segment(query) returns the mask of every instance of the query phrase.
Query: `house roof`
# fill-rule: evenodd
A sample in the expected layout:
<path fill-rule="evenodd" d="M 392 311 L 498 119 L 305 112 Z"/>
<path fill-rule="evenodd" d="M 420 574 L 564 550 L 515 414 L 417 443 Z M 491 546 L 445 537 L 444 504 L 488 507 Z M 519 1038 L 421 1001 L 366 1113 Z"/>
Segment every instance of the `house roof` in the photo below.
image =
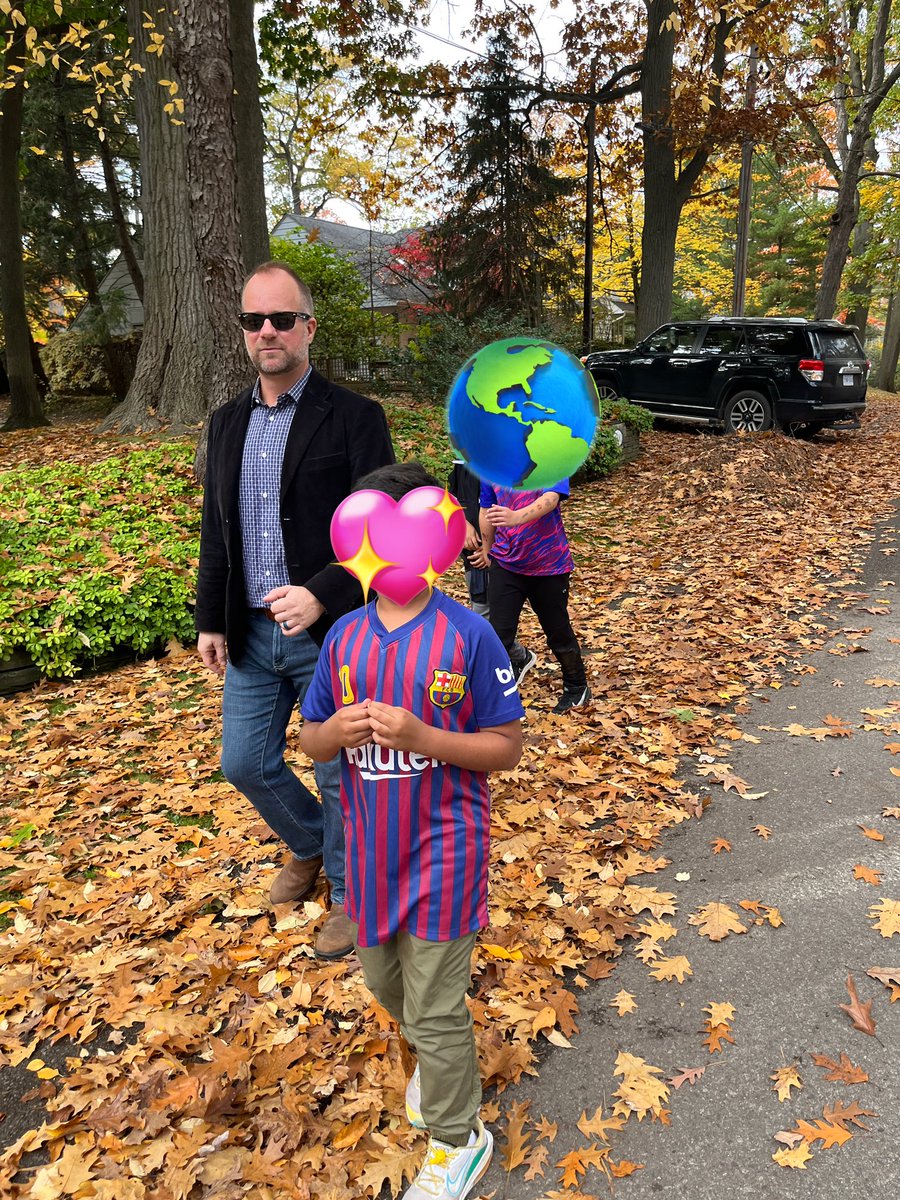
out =
<path fill-rule="evenodd" d="M 390 233 L 353 226 L 317 217 L 307 217 L 291 212 L 280 219 L 272 233 L 272 237 L 301 242 L 320 240 L 351 259 L 371 292 L 372 306 L 378 309 L 392 309 L 402 302 L 420 304 L 431 299 L 431 289 L 405 271 L 395 252 L 412 235 L 420 233 L 420 229 L 408 228 Z"/>

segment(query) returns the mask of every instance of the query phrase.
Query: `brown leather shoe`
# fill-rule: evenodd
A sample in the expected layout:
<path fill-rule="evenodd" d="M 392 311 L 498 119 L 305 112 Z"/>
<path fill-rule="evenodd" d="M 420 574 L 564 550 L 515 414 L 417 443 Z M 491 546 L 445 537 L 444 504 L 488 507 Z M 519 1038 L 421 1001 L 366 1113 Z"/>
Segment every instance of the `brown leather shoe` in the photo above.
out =
<path fill-rule="evenodd" d="M 270 899 L 273 904 L 280 904 L 301 899 L 308 895 L 313 890 L 324 860 L 319 856 L 305 860 L 299 860 L 292 855 L 274 881 L 270 890 Z"/>
<path fill-rule="evenodd" d="M 352 952 L 355 948 L 353 939 L 351 923 L 342 905 L 332 905 L 326 917 L 315 944 L 314 951 L 317 958 L 332 960 L 341 958 Z"/>

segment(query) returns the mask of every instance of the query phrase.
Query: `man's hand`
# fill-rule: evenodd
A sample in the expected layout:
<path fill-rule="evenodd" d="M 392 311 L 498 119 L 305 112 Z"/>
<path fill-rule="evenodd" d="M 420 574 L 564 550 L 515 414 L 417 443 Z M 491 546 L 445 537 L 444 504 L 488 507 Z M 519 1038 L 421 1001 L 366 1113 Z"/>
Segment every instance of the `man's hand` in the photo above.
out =
<path fill-rule="evenodd" d="M 227 662 L 226 641 L 224 635 L 219 633 L 209 633 L 199 632 L 197 647 L 202 661 L 207 669 L 219 676 L 224 675 Z"/>
<path fill-rule="evenodd" d="M 323 726 L 323 731 L 327 731 L 328 736 L 334 736 L 342 747 L 358 747 L 373 742 L 372 731 L 368 713 L 371 701 L 365 700 L 360 703 L 345 706 L 337 710 Z"/>
<path fill-rule="evenodd" d="M 478 532 L 470 522 L 466 521 L 466 534 L 463 549 L 467 551 L 476 551 L 480 548 L 481 542 L 480 536 Z"/>
<path fill-rule="evenodd" d="M 325 611 L 324 605 L 304 586 L 282 586 L 272 590 L 264 598 L 264 602 L 269 605 L 271 611 L 286 636 L 295 636 L 301 631 L 309 628 Z"/>
<path fill-rule="evenodd" d="M 428 727 L 408 710 L 372 700 L 368 704 L 367 712 L 374 742 L 379 745 L 396 750 L 419 751 L 422 745 L 422 736 L 427 735 Z"/>
<path fill-rule="evenodd" d="M 492 527 L 517 527 L 521 522 L 519 512 L 504 506 L 494 505 L 485 510 L 486 519 Z"/>

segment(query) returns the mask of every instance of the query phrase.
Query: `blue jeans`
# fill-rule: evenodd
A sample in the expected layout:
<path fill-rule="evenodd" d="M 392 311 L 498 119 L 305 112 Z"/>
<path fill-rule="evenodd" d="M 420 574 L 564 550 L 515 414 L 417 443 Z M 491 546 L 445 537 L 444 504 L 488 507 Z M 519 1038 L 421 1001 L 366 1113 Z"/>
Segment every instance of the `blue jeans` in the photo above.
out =
<path fill-rule="evenodd" d="M 333 904 L 343 905 L 345 893 L 345 859 L 343 825 L 340 801 L 340 754 L 328 762 L 315 764 L 315 775 L 322 800 L 321 805 L 284 761 L 287 728 L 295 707 L 302 702 L 313 675 L 320 648 L 305 631 L 291 637 L 284 636 L 280 626 L 261 614 L 251 613 L 246 646 L 240 663 L 227 665 L 223 698 L 222 769 L 228 781 L 250 801 L 273 831 L 283 840 L 297 859 L 304 860 L 322 855 Z"/>

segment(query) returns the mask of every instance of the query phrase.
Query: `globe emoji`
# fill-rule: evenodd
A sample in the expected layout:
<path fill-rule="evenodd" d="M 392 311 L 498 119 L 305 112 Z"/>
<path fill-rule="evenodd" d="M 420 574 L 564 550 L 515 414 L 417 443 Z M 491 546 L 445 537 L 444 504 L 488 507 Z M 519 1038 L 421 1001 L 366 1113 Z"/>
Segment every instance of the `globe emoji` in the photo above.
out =
<path fill-rule="evenodd" d="M 599 398 L 591 375 L 573 355 L 551 343 L 537 338 L 519 337 L 494 341 L 474 354 L 460 370 L 448 394 L 447 417 L 450 439 L 468 465 L 481 479 L 502 486 L 522 490 L 544 489 L 574 474 L 588 456 L 599 413 Z"/>

